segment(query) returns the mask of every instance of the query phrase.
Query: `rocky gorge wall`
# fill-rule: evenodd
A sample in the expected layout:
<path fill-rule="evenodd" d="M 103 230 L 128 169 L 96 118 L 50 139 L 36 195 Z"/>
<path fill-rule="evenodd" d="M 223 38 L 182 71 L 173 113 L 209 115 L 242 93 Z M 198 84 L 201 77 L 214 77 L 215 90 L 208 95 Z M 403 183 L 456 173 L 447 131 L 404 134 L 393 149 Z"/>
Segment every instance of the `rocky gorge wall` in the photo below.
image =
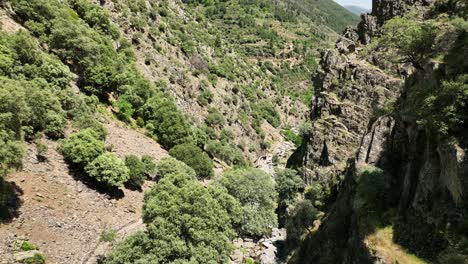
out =
<path fill-rule="evenodd" d="M 373 37 L 378 36 L 383 23 L 395 16 L 404 14 L 413 8 L 422 12 L 435 1 L 408 1 L 374 0 L 372 14 L 363 15 L 361 23 L 354 29 L 347 29 L 337 42 L 335 50 L 324 52 L 318 73 L 314 77 L 316 93 L 311 116 L 312 128 L 306 143 L 289 159 L 289 166 L 302 168 L 304 178 L 308 184 L 316 182 L 331 188 L 328 211 L 317 231 L 309 233 L 291 260 L 292 263 L 406 263 L 396 251 L 415 254 L 419 258 L 436 263 L 467 263 L 467 255 L 459 234 L 467 224 L 468 193 L 468 159 L 466 155 L 468 148 L 467 139 L 462 135 L 454 135 L 444 138 L 437 137 L 411 120 L 406 120 L 400 116 L 381 114 L 387 103 L 395 102 L 396 108 L 409 103 L 406 93 L 411 87 L 425 79 L 433 78 L 437 69 L 430 68 L 418 73 L 406 65 L 386 67 L 376 54 L 365 54 L 363 50 Z M 385 201 L 380 204 L 378 200 L 368 204 L 367 210 L 363 210 L 361 195 L 364 183 L 374 182 L 362 178 L 366 176 L 380 175 L 381 184 L 377 197 Z M 390 228 L 392 236 L 379 239 L 387 239 L 387 250 L 370 238 L 384 228 Z M 377 174 L 365 174 L 367 168 L 380 168 Z M 451 258 L 462 262 L 448 262 Z M 394 252 L 389 244 L 398 249 Z"/>

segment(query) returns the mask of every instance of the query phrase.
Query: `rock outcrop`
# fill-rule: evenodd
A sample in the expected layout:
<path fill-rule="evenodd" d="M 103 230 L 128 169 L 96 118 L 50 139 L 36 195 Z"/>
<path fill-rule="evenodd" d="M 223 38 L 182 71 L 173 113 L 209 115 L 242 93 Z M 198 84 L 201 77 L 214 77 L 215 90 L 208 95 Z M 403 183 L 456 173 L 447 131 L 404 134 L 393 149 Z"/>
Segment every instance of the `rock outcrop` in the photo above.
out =
<path fill-rule="evenodd" d="M 398 248 L 435 263 L 447 263 L 446 256 L 466 262 L 468 259 L 461 243 L 457 239 L 460 230 L 467 226 L 468 190 L 468 142 L 465 135 L 453 135 L 447 138 L 438 137 L 419 126 L 417 122 L 399 115 L 389 116 L 380 110 L 385 104 L 395 101 L 395 108 L 410 104 L 405 95 L 406 91 L 421 81 L 433 78 L 436 74 L 433 70 L 416 72 L 411 65 L 387 66 L 372 54 L 366 60 L 360 52 L 362 46 L 371 42 L 373 37 L 379 35 L 382 24 L 393 17 L 404 14 L 412 8 L 425 9 L 434 1 L 375 0 L 372 15 L 364 15 L 357 29 L 347 29 L 337 43 L 336 50 L 327 51 L 323 54 L 320 68 L 314 79 L 316 94 L 312 111 L 312 127 L 307 143 L 297 150 L 290 160 L 288 165 L 302 168 L 307 183 L 318 182 L 323 185 L 335 186 L 335 192 L 328 201 L 329 206 L 318 230 L 308 235 L 292 259 L 292 263 L 407 263 L 396 254 L 378 251 L 382 249 L 367 240 L 385 227 L 391 235 L 382 239 Z M 359 186 L 365 171 L 370 168 L 378 168 L 378 188 L 386 202 L 382 209 L 376 203 L 363 213 L 359 207 L 362 202 Z M 385 223 L 381 225 L 373 223 L 372 215 L 376 210 Z"/>

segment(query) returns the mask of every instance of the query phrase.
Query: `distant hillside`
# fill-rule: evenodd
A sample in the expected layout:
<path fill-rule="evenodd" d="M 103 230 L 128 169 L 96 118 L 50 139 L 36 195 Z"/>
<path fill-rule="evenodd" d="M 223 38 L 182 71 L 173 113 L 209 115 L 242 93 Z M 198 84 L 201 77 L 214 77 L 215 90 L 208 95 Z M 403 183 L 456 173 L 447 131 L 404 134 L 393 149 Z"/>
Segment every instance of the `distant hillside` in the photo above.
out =
<path fill-rule="evenodd" d="M 349 5 L 343 7 L 347 8 L 346 9 L 355 14 L 358 15 L 365 13 L 368 13 L 372 10 L 364 8 L 359 6 Z"/>
<path fill-rule="evenodd" d="M 286 0 L 287 6 L 293 9 L 300 10 L 301 14 L 302 13 L 311 19 L 315 24 L 329 27 L 336 31 L 336 32 L 340 33 L 349 25 L 356 25 L 359 21 L 359 17 L 342 6 L 331 0 Z"/>

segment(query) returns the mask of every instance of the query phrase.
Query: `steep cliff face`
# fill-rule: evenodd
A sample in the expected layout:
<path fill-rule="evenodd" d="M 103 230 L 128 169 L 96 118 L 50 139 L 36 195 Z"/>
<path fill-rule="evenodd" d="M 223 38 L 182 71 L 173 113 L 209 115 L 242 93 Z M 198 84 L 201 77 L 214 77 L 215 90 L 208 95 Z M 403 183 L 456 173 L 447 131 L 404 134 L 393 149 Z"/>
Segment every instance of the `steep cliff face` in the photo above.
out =
<path fill-rule="evenodd" d="M 433 61 L 426 67 L 417 71 L 407 65 L 391 65 L 380 62 L 378 54 L 367 55 L 362 50 L 374 37 L 379 35 L 383 24 L 394 16 L 403 15 L 412 9 L 424 14 L 434 1 L 374 1 L 373 15 L 364 15 L 357 29 L 348 29 L 338 41 L 335 50 L 324 53 L 319 71 L 315 77 L 316 96 L 312 113 L 312 128 L 307 143 L 291 157 L 289 165 L 303 168 L 305 178 L 308 183 L 317 182 L 337 187 L 329 200 L 330 207 L 317 231 L 309 233 L 292 259 L 292 263 L 428 263 L 468 263 L 467 250 L 468 167 L 466 130 L 441 137 L 426 129 L 413 119 L 407 117 L 404 109 L 413 103 L 410 91 L 425 81 L 448 75 L 448 68 Z M 394 105 L 393 115 L 386 113 L 388 104 Z M 459 56 L 466 56 L 466 50 Z"/>

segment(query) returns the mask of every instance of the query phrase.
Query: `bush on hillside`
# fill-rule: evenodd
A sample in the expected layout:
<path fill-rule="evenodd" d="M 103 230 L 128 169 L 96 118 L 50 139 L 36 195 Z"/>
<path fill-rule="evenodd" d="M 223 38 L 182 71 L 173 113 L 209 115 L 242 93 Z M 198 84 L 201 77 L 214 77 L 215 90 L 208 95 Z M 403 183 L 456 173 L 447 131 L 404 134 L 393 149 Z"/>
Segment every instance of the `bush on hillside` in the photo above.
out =
<path fill-rule="evenodd" d="M 105 145 L 103 141 L 99 139 L 99 134 L 95 131 L 91 129 L 87 128 L 71 135 L 66 139 L 62 140 L 60 143 L 59 150 L 62 154 L 67 159 L 73 163 L 84 167 L 99 156 L 105 152 Z"/>
<path fill-rule="evenodd" d="M 114 154 L 107 152 L 99 156 L 85 167 L 85 171 L 87 172 L 89 176 L 100 182 L 105 184 L 109 187 L 119 187 L 123 185 L 123 183 L 127 182 L 129 178 L 129 169 L 125 165 L 125 163 Z"/>
<path fill-rule="evenodd" d="M 147 155 L 142 155 L 141 159 L 134 155 L 129 155 L 125 157 L 125 164 L 129 171 L 129 178 L 128 183 L 132 186 L 137 188 L 141 188 L 145 180 L 154 173 L 156 166 L 152 157 Z"/>
<path fill-rule="evenodd" d="M 170 155 L 183 162 L 189 166 L 194 169 L 198 177 L 205 178 L 213 176 L 213 162 L 209 156 L 198 147 L 192 144 L 181 144 L 183 145 L 178 145 L 171 149 L 169 152 Z"/>
<path fill-rule="evenodd" d="M 244 235 L 258 237 L 271 233 L 272 228 L 277 227 L 277 217 L 275 213 L 277 194 L 274 181 L 272 177 L 259 169 L 249 168 L 242 168 L 228 171 L 218 180 L 218 184 L 226 188 L 229 194 L 238 199 L 243 209 L 243 217 L 239 232 Z"/>
<path fill-rule="evenodd" d="M 241 166 L 246 164 L 242 151 L 238 148 L 232 145 L 218 141 L 210 140 L 206 146 L 206 151 L 213 157 L 215 157 L 225 162 L 230 165 L 239 165 Z"/>
<path fill-rule="evenodd" d="M 156 169 L 159 177 L 163 178 L 167 175 L 175 173 L 182 173 L 187 175 L 193 178 L 194 179 L 196 179 L 196 172 L 190 167 L 183 162 L 171 157 L 165 157 L 160 160 L 156 165 Z"/>
<path fill-rule="evenodd" d="M 129 171 L 129 178 L 128 183 L 132 186 L 140 189 L 147 177 L 145 165 L 137 156 L 133 155 L 130 155 L 125 157 L 125 164 Z"/>

